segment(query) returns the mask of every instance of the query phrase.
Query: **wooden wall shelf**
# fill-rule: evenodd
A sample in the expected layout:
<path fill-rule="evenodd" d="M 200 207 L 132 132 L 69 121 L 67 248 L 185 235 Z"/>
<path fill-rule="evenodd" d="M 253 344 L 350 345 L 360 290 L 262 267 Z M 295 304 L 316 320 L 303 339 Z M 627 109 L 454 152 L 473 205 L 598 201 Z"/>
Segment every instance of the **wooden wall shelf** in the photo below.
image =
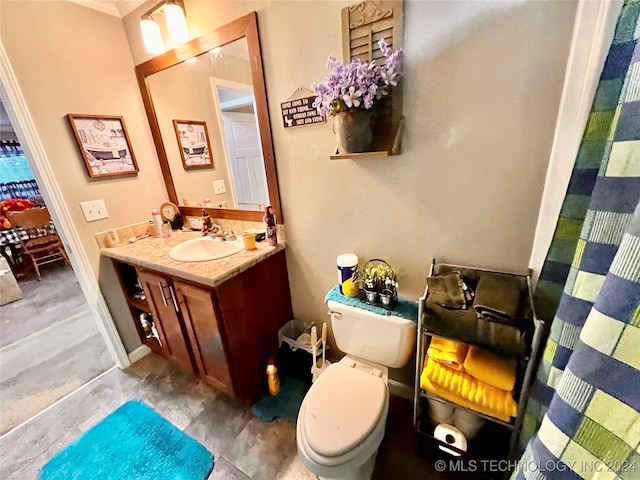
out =
<path fill-rule="evenodd" d="M 340 154 L 336 152 L 335 154 L 330 156 L 331 161 L 332 160 L 355 159 L 353 160 L 362 159 L 372 159 L 388 157 L 390 154 L 386 151 L 379 151 L 375 152 L 364 152 L 360 153 Z"/>

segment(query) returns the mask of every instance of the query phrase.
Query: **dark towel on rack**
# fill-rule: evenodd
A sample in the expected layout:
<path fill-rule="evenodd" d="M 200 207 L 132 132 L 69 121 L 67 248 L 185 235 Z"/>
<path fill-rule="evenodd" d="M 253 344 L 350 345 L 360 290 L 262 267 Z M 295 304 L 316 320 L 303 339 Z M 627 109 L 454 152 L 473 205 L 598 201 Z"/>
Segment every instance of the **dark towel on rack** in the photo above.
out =
<path fill-rule="evenodd" d="M 510 324 L 514 323 L 519 308 L 521 292 L 518 278 L 508 275 L 486 273 L 482 273 L 476 287 L 474 308 L 479 316 L 491 321 Z"/>
<path fill-rule="evenodd" d="M 473 309 L 464 310 L 444 308 L 436 304 L 432 298 L 427 296 L 424 317 L 424 325 L 427 329 L 435 334 L 450 338 L 454 338 L 459 341 L 484 346 L 497 353 L 516 356 L 524 354 L 527 348 L 526 332 L 533 329 L 533 323 L 530 318 L 520 319 L 513 325 L 488 321 L 484 317 L 479 317 Z"/>
<path fill-rule="evenodd" d="M 428 290 L 428 294 L 437 305 L 444 307 L 456 309 L 467 309 L 472 299 L 472 294 L 471 290 L 465 282 L 460 272 L 452 272 L 444 275 L 432 276 L 427 278 Z"/>

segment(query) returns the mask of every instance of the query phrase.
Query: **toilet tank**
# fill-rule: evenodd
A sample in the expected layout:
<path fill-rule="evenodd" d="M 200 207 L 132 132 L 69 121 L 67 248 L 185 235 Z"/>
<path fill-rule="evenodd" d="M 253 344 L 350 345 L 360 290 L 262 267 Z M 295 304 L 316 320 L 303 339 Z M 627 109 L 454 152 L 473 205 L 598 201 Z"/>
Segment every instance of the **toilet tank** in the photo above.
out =
<path fill-rule="evenodd" d="M 392 368 L 399 368 L 405 365 L 411 357 L 416 339 L 416 322 L 393 315 L 381 315 L 370 311 L 329 300 L 327 303 L 331 316 L 332 331 L 338 348 L 343 352 Z"/>

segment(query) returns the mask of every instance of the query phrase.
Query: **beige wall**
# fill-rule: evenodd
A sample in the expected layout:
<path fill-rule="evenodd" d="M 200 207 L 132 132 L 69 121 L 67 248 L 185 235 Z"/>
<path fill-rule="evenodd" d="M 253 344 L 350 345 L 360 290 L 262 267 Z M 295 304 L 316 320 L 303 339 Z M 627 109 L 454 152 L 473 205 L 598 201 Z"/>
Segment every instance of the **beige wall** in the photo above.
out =
<path fill-rule="evenodd" d="M 430 258 L 517 271 L 527 267 L 552 139 L 575 11 L 576 2 L 405 1 L 405 48 L 404 113 L 407 120 L 402 155 L 382 160 L 328 160 L 335 145 L 330 121 L 323 125 L 284 130 L 279 119 L 279 106 L 298 85 L 306 86 L 325 77 L 327 55 L 341 53 L 340 11 L 348 1 L 186 1 L 187 18 L 193 37 L 257 9 L 281 197 L 289 244 L 287 255 L 295 316 L 306 321 L 325 321 L 324 293 L 336 282 L 335 257 L 351 250 L 363 260 L 382 257 L 402 270 L 400 294 L 415 299 L 422 291 Z M 127 51 L 120 20 L 74 5 L 51 2 L 22 2 L 2 2 L 2 37 L 76 223 L 94 260 L 98 259 L 91 233 L 141 219 L 165 197 L 150 135 L 133 75 L 133 66 L 151 57 L 143 51 L 137 23 L 145 5 L 124 19 L 133 62 Z M 63 119 L 67 112 L 124 114 L 141 170 L 137 179 L 89 182 Z M 109 221 L 84 224 L 77 202 L 94 198 L 105 198 L 112 217 Z M 94 73 L 108 64 L 107 74 Z M 30 38 L 28 51 L 23 39 Z"/>

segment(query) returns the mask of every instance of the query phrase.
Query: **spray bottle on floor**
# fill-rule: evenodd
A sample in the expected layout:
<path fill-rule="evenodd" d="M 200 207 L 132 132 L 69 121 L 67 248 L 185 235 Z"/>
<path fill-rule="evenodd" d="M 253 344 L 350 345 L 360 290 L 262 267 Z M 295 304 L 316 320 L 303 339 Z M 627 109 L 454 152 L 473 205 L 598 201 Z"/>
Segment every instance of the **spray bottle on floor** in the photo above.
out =
<path fill-rule="evenodd" d="M 280 382 L 278 374 L 278 370 L 273 357 L 269 357 L 268 363 L 266 371 L 267 375 L 269 392 L 271 396 L 277 396 L 280 391 Z"/>

